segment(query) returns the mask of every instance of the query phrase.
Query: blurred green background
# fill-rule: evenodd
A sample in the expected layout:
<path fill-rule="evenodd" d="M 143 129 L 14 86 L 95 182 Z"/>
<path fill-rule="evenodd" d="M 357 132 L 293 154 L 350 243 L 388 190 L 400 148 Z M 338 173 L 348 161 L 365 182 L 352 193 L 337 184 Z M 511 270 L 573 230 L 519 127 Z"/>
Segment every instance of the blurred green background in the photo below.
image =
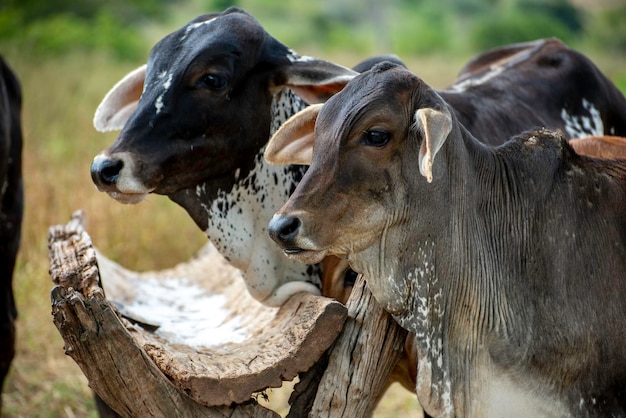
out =
<path fill-rule="evenodd" d="M 622 0 L 349 0 L 74 0 L 0 0 L 0 50 L 21 79 L 24 92 L 23 124 L 26 207 L 21 246 L 14 281 L 19 313 L 17 354 L 3 392 L 4 417 L 96 417 L 88 384 L 76 364 L 63 353 L 63 342 L 51 321 L 49 295 L 52 284 L 48 275 L 47 236 L 48 226 L 67 222 L 74 210 L 85 209 L 88 230 L 97 248 L 123 266 L 137 270 L 161 269 L 187 259 L 205 243 L 205 238 L 182 209 L 161 196 L 150 196 L 138 206 L 121 205 L 94 189 L 88 172 L 92 158 L 115 139 L 116 133 L 98 134 L 92 127 L 93 114 L 103 96 L 126 73 L 145 62 L 152 44 L 200 14 L 219 11 L 234 4 L 252 13 L 272 35 L 296 51 L 350 66 L 373 54 L 395 53 L 416 73 L 434 87 L 441 88 L 451 83 L 465 62 L 487 48 L 508 43 L 555 36 L 589 56 L 611 80 L 626 92 L 626 3 Z M 399 387 L 393 387 L 376 412 L 375 417 L 415 416 L 415 396 Z M 284 392 L 269 390 L 274 406 L 284 414 Z"/>
<path fill-rule="evenodd" d="M 147 46 L 154 42 L 161 29 L 178 27 L 199 13 L 222 10 L 229 6 L 243 7 L 257 17 L 274 36 L 293 48 L 300 49 L 312 45 L 326 52 L 348 49 L 366 54 L 392 51 L 401 56 L 446 51 L 477 51 L 498 45 L 556 35 L 568 44 L 583 44 L 621 52 L 626 51 L 626 5 L 623 1 L 597 0 L 419 0 L 320 0 L 316 1 L 294 0 L 95 0 L 74 1 L 58 0 L 4 0 L 0 8 L 0 39 L 23 42 L 40 54 L 57 54 L 77 49 L 106 49 L 118 58 L 131 60 L 144 57 Z"/>

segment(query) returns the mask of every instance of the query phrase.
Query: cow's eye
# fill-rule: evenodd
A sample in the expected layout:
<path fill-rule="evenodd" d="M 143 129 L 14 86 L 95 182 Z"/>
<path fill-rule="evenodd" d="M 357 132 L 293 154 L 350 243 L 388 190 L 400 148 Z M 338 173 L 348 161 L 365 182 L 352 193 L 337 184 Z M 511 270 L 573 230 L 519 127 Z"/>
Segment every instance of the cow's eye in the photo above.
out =
<path fill-rule="evenodd" d="M 209 89 L 215 91 L 220 91 L 224 89 L 228 86 L 228 79 L 225 75 L 217 73 L 208 73 L 201 77 L 199 81 L 199 87 Z"/>
<path fill-rule="evenodd" d="M 386 145 L 390 141 L 391 137 L 391 133 L 384 130 L 375 129 L 369 130 L 364 132 L 361 142 L 365 145 L 370 146 L 378 147 L 382 147 Z"/>

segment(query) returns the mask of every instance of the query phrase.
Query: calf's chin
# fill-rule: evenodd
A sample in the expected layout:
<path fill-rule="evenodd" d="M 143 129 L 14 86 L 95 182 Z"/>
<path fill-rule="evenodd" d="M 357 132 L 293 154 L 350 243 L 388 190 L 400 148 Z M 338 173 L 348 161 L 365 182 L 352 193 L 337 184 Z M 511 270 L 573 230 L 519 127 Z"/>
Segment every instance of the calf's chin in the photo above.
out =
<path fill-rule="evenodd" d="M 290 258 L 294 260 L 298 261 L 302 263 L 311 265 L 319 263 L 325 258 L 328 253 L 327 250 L 316 251 L 308 250 L 301 250 L 296 253 L 285 251 L 285 254 Z"/>

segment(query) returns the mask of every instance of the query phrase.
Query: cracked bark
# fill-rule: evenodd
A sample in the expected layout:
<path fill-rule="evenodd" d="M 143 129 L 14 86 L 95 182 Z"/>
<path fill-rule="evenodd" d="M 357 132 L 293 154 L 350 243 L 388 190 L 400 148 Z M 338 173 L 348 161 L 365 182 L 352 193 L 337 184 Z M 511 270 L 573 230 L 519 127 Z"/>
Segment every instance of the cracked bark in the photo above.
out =
<path fill-rule="evenodd" d="M 380 307 L 360 276 L 357 280 L 347 303 L 349 317 L 342 332 L 330 351 L 328 365 L 320 381 L 315 399 L 308 415 L 312 417 L 364 417 L 371 416 L 376 405 L 387 386 L 388 378 L 392 369 L 402 355 L 407 332 L 396 323 L 391 316 Z"/>
<path fill-rule="evenodd" d="M 244 345 L 250 350 L 235 350 L 230 346 L 218 353 L 196 352 L 188 347 L 168 343 L 122 318 L 116 306 L 107 299 L 101 286 L 98 262 L 103 265 L 111 262 L 98 255 L 82 225 L 82 217 L 78 214 L 66 225 L 51 228 L 49 234 L 50 274 L 56 285 L 51 292 L 53 320 L 64 340 L 66 353 L 77 363 L 87 378 L 90 386 L 110 407 L 122 416 L 154 416 L 159 417 L 182 416 L 207 417 L 278 417 L 276 413 L 260 406 L 250 398 L 252 392 L 278 386 L 311 366 L 331 344 L 340 331 L 346 316 L 346 308 L 335 301 L 310 295 L 297 295 L 280 309 L 259 308 L 251 313 L 251 321 L 260 321 L 269 318 Z M 122 276 L 121 287 L 130 279 L 136 279 L 137 274 L 111 264 L 104 269 L 113 276 Z M 197 270 L 197 265 L 185 265 L 174 270 L 176 274 Z M 230 365 L 236 373 L 244 369 L 243 376 L 226 378 L 225 374 Z M 239 302 L 240 291 L 227 288 L 231 299 Z M 172 274 L 157 272 L 154 277 Z M 231 397 L 244 400 L 233 401 Z M 207 276 L 204 270 L 200 276 Z"/>

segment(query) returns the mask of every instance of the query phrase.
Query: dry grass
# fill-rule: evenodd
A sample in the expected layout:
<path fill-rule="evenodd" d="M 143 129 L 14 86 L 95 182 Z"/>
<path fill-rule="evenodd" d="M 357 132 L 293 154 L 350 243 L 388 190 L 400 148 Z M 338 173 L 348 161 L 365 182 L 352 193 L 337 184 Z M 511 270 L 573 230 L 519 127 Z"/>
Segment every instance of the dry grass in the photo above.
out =
<path fill-rule="evenodd" d="M 49 298 L 52 285 L 48 275 L 47 232 L 50 225 L 65 223 L 76 209 L 85 209 L 88 229 L 96 246 L 112 259 L 131 269 L 139 270 L 160 269 L 187 259 L 204 243 L 204 237 L 183 210 L 162 196 L 152 196 L 138 206 L 124 206 L 96 191 L 90 180 L 89 165 L 94 155 L 113 141 L 115 134 L 98 134 L 92 127 L 93 112 L 106 91 L 133 66 L 116 64 L 99 54 L 82 54 L 41 62 L 24 51 L 0 45 L 0 49 L 19 75 L 24 89 L 23 125 L 25 138 L 23 159 L 26 194 L 26 208 L 21 247 L 14 282 L 19 312 L 17 355 L 3 394 L 4 413 L 6 417 L 87 417 L 96 415 L 87 382 L 78 368 L 63 352 L 63 342 L 51 320 Z M 409 67 L 435 87 L 443 87 L 453 79 L 460 66 L 469 56 L 449 60 L 440 57 L 408 60 Z M 417 404 L 413 395 L 396 385 L 382 402 L 376 417 L 408 416 Z M 330 59 L 345 65 L 352 65 L 362 58 L 346 55 Z M 300 51 L 314 55 L 315 51 Z"/>

